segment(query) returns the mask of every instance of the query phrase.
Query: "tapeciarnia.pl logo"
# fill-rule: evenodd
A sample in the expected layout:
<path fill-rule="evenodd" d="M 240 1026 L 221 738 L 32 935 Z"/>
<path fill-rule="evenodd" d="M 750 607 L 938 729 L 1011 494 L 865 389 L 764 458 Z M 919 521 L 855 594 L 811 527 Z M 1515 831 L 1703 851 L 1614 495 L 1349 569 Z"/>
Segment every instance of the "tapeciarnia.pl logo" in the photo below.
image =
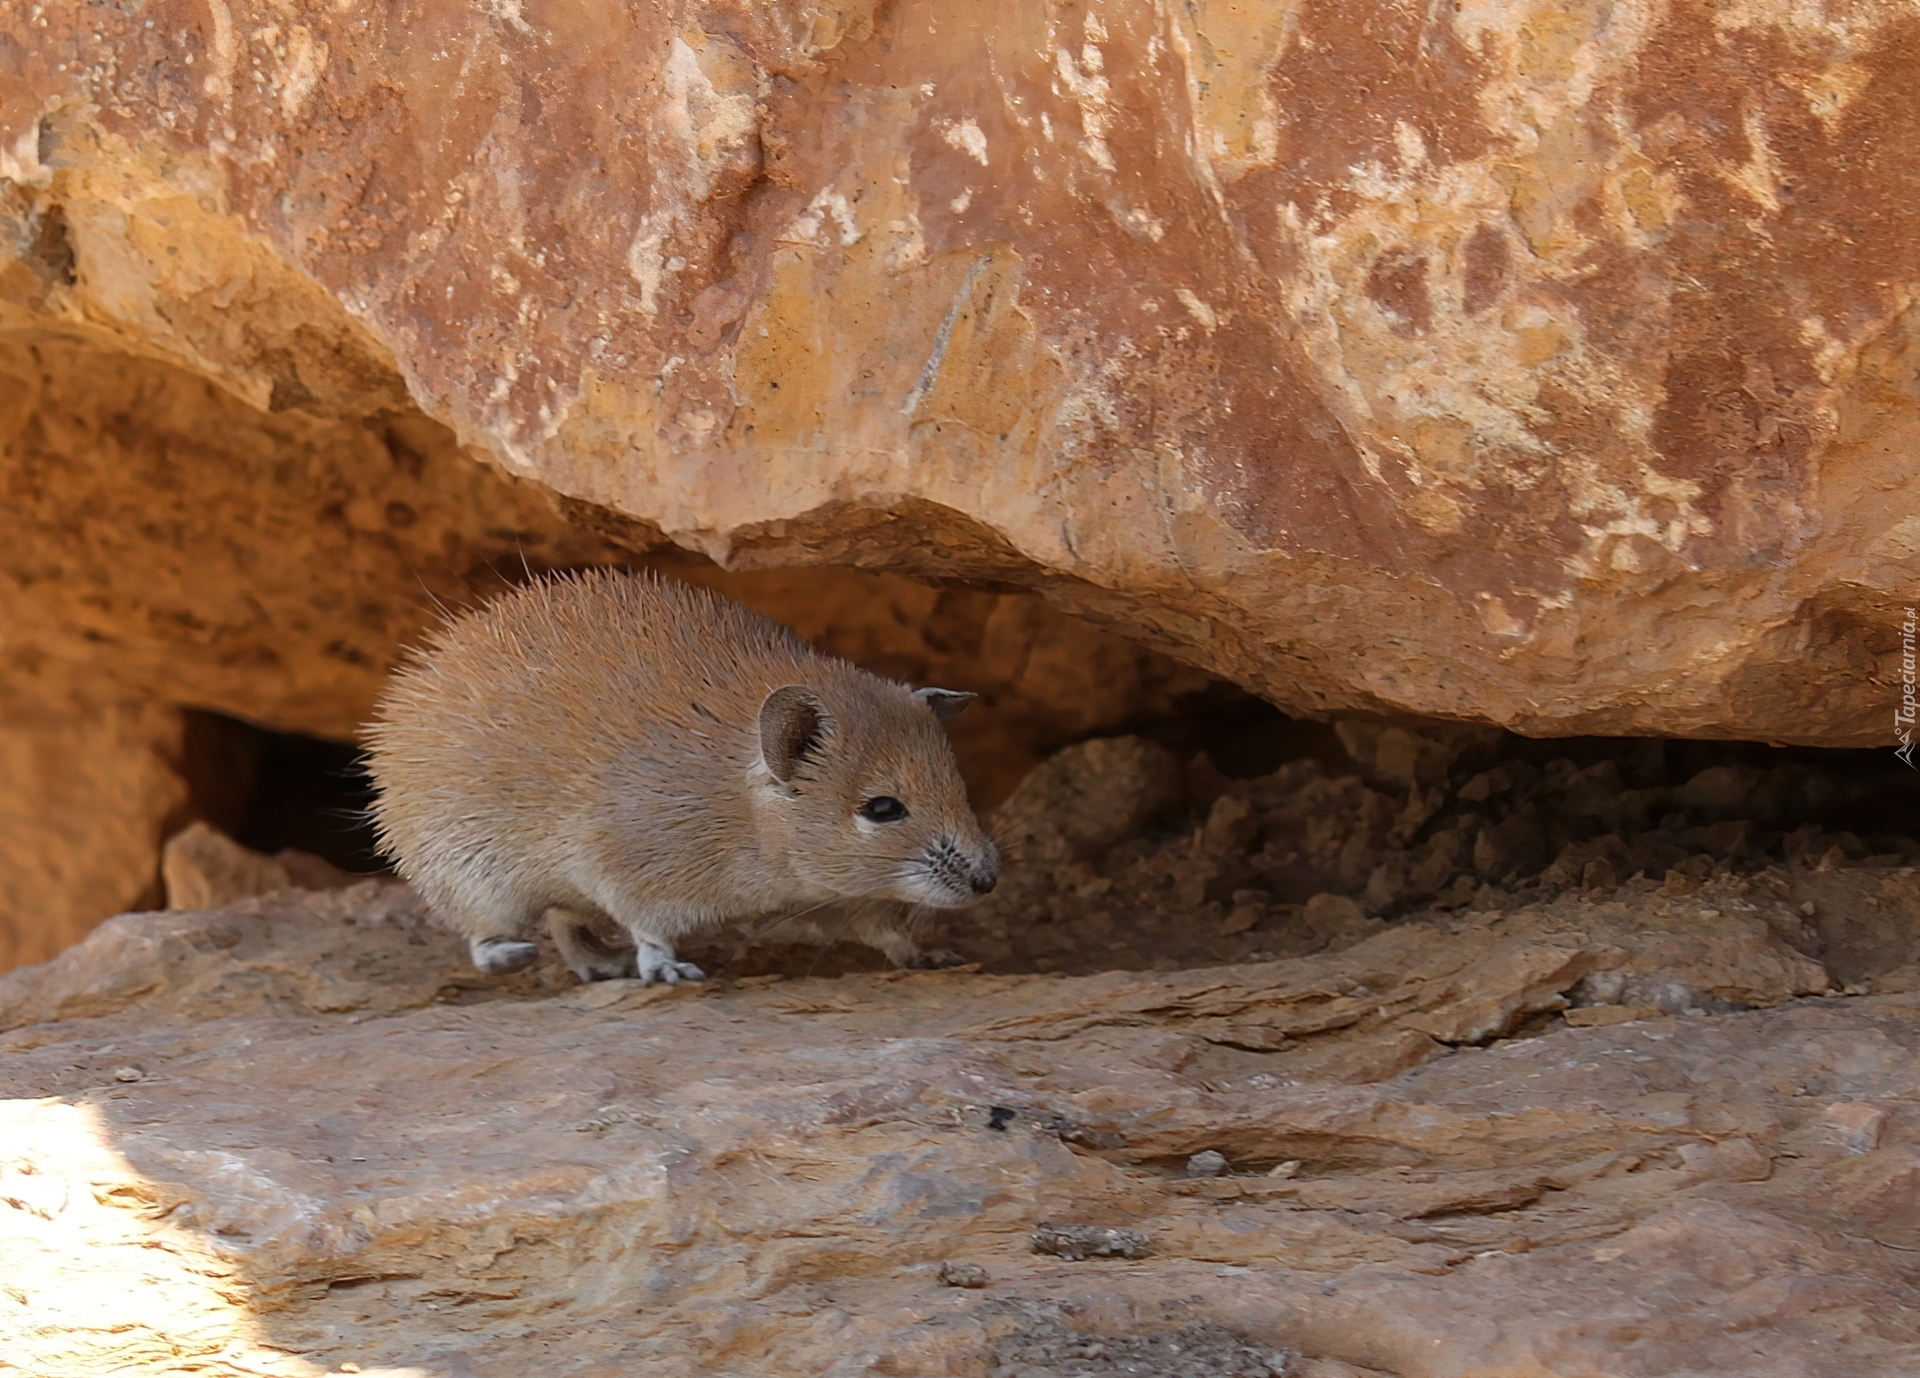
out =
<path fill-rule="evenodd" d="M 1915 746 L 1914 733 L 1916 718 L 1916 615 L 1914 607 L 1904 608 L 1901 642 L 1901 697 L 1895 713 L 1895 734 L 1900 744 L 1895 751 L 1896 756 L 1911 768 L 1920 769 L 1914 759 Z"/>

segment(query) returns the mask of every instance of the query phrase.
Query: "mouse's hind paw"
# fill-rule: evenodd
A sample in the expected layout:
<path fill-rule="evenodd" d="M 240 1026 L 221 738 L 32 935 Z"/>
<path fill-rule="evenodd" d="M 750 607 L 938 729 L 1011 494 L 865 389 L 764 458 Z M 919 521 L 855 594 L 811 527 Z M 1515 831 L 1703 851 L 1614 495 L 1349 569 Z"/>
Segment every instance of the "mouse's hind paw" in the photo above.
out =
<path fill-rule="evenodd" d="M 635 976 L 635 951 L 625 943 L 625 933 L 582 917 L 570 910 L 556 907 L 548 911 L 549 929 L 564 961 L 582 982 L 625 979 Z"/>
<path fill-rule="evenodd" d="M 473 940 L 470 944 L 470 957 L 475 968 L 486 975 L 500 975 L 524 969 L 534 964 L 539 956 L 538 945 L 532 942 L 521 940 L 491 938 Z"/>

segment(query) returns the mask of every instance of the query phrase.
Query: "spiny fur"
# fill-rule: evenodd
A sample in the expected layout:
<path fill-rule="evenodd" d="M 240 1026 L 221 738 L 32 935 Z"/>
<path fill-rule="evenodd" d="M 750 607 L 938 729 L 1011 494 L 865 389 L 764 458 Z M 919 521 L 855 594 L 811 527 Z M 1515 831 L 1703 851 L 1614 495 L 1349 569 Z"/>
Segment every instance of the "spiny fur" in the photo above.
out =
<path fill-rule="evenodd" d="M 378 797 L 372 810 L 381 844 L 444 921 L 481 947 L 527 936 L 550 909 L 563 949 L 582 976 L 615 974 L 584 950 L 589 933 L 622 928 L 644 952 L 729 921 L 846 900 L 953 906 L 993 883 L 998 858 L 970 809 L 941 723 L 913 691 L 817 651 L 787 629 L 709 591 L 642 575 L 602 571 L 543 579 L 446 624 L 395 678 L 366 734 Z M 832 729 L 784 783 L 763 756 L 759 715 L 772 690 L 799 684 L 825 708 Z M 855 816 L 863 801 L 884 793 L 906 802 L 906 820 L 879 826 Z"/>

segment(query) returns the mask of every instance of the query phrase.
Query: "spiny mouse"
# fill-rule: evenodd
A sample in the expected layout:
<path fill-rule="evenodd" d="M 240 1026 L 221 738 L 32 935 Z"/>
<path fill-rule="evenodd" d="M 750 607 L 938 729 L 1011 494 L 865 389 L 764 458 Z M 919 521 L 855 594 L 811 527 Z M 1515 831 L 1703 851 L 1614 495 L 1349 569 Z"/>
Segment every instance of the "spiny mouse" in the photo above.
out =
<path fill-rule="evenodd" d="M 567 964 L 581 979 L 702 980 L 705 973 L 676 957 L 676 942 L 742 919 L 867 900 L 945 908 L 967 905 L 996 885 L 998 853 L 972 811 L 942 724 L 975 696 L 891 682 L 816 650 L 788 629 L 708 590 L 631 572 L 597 571 L 543 578 L 447 623 L 395 677 L 366 732 L 379 842 L 443 922 L 468 939 L 474 966 L 490 975 L 522 968 L 538 957 L 531 936 L 544 918 Z M 913 959 L 912 940 L 881 925 L 872 930 L 896 963 Z"/>

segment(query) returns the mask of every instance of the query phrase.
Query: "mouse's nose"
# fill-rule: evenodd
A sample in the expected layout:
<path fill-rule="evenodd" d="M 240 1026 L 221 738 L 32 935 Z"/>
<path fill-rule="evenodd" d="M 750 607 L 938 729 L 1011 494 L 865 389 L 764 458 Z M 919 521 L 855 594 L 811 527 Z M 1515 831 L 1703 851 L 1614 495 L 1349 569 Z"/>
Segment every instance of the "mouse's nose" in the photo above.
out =
<path fill-rule="evenodd" d="M 975 894 L 985 894 L 991 892 L 997 884 L 997 875 L 993 873 L 980 874 L 976 873 L 970 876 L 970 885 Z"/>

